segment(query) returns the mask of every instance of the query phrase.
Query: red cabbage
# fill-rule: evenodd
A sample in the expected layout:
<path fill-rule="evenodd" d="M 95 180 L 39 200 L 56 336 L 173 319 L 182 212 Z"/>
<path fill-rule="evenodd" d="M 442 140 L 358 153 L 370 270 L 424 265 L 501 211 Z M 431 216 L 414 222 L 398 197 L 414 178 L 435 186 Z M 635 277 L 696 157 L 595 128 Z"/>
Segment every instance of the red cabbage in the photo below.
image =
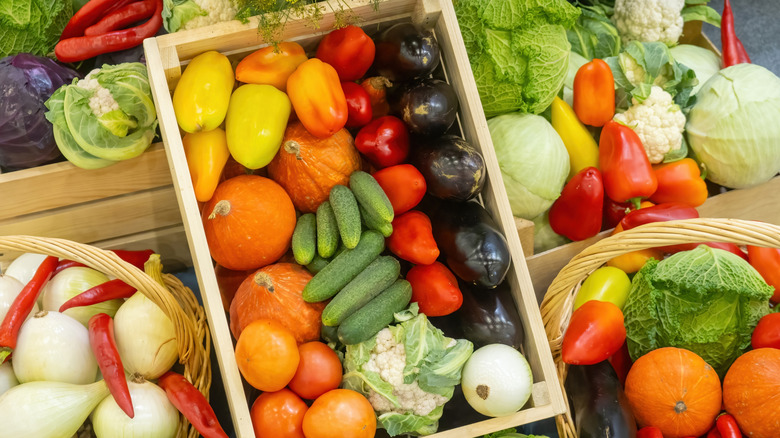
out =
<path fill-rule="evenodd" d="M 79 75 L 76 71 L 59 64 L 51 59 L 24 53 L 0 59 L 0 126 L 0 167 L 4 172 L 37 166 L 58 160 L 61 155 L 53 137 L 52 124 L 43 116 L 47 110 L 44 103 L 57 89 Z"/>

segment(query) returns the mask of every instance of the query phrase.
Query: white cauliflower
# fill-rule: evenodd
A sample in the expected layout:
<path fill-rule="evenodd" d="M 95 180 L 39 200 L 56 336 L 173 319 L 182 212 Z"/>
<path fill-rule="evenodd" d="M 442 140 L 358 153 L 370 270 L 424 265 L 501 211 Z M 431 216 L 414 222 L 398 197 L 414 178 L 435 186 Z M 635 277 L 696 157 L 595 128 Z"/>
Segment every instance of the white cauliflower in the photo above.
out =
<path fill-rule="evenodd" d="M 99 84 L 98 80 L 93 78 L 93 75 L 99 71 L 99 69 L 94 69 L 83 79 L 79 80 L 76 84 L 77 87 L 87 90 L 95 92 L 89 99 L 89 106 L 92 111 L 98 118 L 108 113 L 120 109 L 118 104 L 108 89 Z"/>
<path fill-rule="evenodd" d="M 181 29 L 185 30 L 194 29 L 210 25 L 235 19 L 237 10 L 232 0 L 192 0 L 206 13 L 203 15 L 197 15 L 184 23 Z"/>
<path fill-rule="evenodd" d="M 614 115 L 614 120 L 630 127 L 637 133 L 641 140 L 650 162 L 655 164 L 663 161 L 665 154 L 678 149 L 682 146 L 682 136 L 686 122 L 686 118 L 678 106 L 674 103 L 671 95 L 658 86 L 652 86 L 649 97 L 640 103 L 636 99 L 632 99 L 632 105 L 626 112 Z"/>
<path fill-rule="evenodd" d="M 661 41 L 670 46 L 676 44 L 682 32 L 684 22 L 681 12 L 685 4 L 685 0 L 615 0 L 613 20 L 625 46 L 632 41 L 649 42 Z"/>

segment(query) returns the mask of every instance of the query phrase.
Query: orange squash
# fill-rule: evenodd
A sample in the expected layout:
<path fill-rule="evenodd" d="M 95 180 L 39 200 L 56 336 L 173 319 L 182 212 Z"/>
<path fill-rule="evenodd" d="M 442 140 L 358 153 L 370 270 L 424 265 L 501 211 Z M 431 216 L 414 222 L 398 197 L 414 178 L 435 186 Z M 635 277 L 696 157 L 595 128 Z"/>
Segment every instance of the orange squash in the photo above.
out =
<path fill-rule="evenodd" d="M 696 354 L 688 350 L 670 347 L 655 350 L 639 358 L 633 365 L 628 374 L 625 385 L 625 392 L 637 421 L 640 427 L 651 426 L 659 428 L 665 438 L 679 438 L 689 436 L 700 436 L 706 434 L 714 424 L 716 417 L 721 411 L 721 387 L 719 377 L 712 367 Z"/>
<path fill-rule="evenodd" d="M 289 193 L 295 207 L 304 213 L 315 212 L 318 206 L 327 199 L 331 188 L 337 185 L 347 185 L 351 173 L 360 169 L 361 162 L 359 153 L 355 147 L 353 138 L 346 129 L 342 129 L 332 136 L 324 139 L 316 137 L 309 133 L 299 121 L 288 123 L 280 150 L 267 167 L 269 177 L 280 184 Z"/>
<path fill-rule="evenodd" d="M 275 320 L 291 331 L 298 343 L 320 340 L 321 314 L 326 303 L 308 303 L 303 300 L 302 293 L 304 287 L 312 277 L 308 271 L 299 265 L 291 263 L 277 263 L 265 267 L 248 276 L 240 285 L 230 307 L 230 328 L 235 338 L 239 338 L 244 328 L 256 320 L 261 319 Z"/>
<path fill-rule="evenodd" d="M 217 263 L 230 270 L 244 270 L 257 269 L 277 261 L 289 248 L 296 221 L 295 209 L 289 197 L 283 188 L 270 179 L 253 175 L 240 175 L 225 181 L 219 185 L 211 199 L 203 206 L 202 219 L 207 240 L 212 256 Z"/>
<path fill-rule="evenodd" d="M 747 438 L 776 438 L 780 433 L 780 350 L 772 348 L 762 348 L 747 352 L 738 358 L 732 365 L 725 376 L 723 384 L 723 397 L 726 410 L 734 416 L 740 428 Z"/>

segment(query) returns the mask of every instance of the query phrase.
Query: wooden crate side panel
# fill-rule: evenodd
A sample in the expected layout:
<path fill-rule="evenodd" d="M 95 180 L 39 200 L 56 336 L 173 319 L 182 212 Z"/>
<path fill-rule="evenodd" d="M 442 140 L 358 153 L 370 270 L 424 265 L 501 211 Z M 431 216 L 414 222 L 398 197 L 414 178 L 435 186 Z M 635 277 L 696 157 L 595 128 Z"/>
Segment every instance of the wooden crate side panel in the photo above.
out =
<path fill-rule="evenodd" d="M 163 143 L 157 143 L 139 157 L 121 162 L 102 169 L 86 170 L 77 167 L 68 162 L 62 162 L 0 175 L 0 184 L 5 202 L 12 207 L 0 211 L 0 220 L 96 200 L 148 189 L 170 185 L 171 177 L 166 161 Z"/>

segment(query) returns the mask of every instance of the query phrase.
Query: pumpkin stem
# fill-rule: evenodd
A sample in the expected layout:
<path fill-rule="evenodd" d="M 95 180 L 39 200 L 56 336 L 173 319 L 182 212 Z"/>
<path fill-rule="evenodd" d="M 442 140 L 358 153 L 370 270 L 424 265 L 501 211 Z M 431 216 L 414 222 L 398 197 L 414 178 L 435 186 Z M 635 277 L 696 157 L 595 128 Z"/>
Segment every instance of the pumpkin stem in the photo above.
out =
<path fill-rule="evenodd" d="M 302 160 L 300 153 L 301 145 L 297 141 L 293 140 L 289 140 L 284 143 L 284 149 L 286 153 L 295 154 L 296 160 Z"/>
<path fill-rule="evenodd" d="M 263 287 L 269 291 L 267 292 L 273 293 L 275 292 L 272 278 L 266 273 L 262 272 L 258 272 L 254 277 L 254 282 L 259 286 Z"/>
<path fill-rule="evenodd" d="M 676 414 L 680 414 L 686 411 L 687 411 L 687 407 L 685 403 L 682 401 L 678 401 L 675 405 L 675 412 Z"/>
<path fill-rule="evenodd" d="M 215 219 L 217 215 L 224 216 L 230 213 L 231 209 L 231 205 L 229 201 L 225 200 L 220 200 L 214 207 L 212 211 L 208 217 L 209 220 Z"/>
<path fill-rule="evenodd" d="M 380 90 L 392 87 L 392 82 L 388 78 L 381 76 L 376 76 L 378 77 L 373 77 L 368 80 L 369 85 L 376 90 Z"/>

